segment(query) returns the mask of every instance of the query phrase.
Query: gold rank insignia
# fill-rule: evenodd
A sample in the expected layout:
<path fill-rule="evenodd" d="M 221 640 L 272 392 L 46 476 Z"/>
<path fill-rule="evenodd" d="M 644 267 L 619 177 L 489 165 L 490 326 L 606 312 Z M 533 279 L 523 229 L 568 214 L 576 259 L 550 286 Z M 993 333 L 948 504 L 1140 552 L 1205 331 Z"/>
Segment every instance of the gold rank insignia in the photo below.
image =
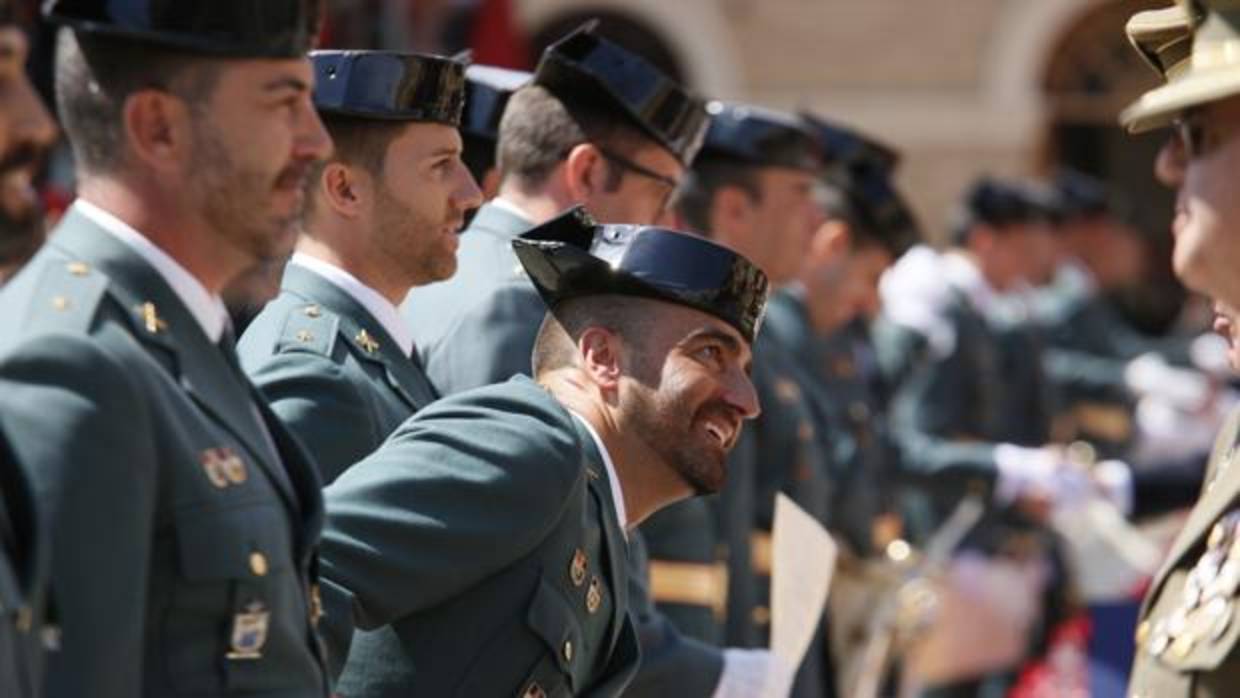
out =
<path fill-rule="evenodd" d="M 317 318 L 321 316 L 322 312 L 320 307 L 316 304 L 312 304 L 304 307 L 303 311 L 306 316 L 312 318 Z"/>
<path fill-rule="evenodd" d="M 366 329 L 361 329 L 356 336 L 355 340 L 364 350 L 371 354 L 375 353 L 380 347 L 379 343 Z"/>
<path fill-rule="evenodd" d="M 575 587 L 579 587 L 584 584 L 588 568 L 588 559 L 584 551 L 578 548 L 574 553 L 570 566 L 570 579 Z"/>
<path fill-rule="evenodd" d="M 90 266 L 86 263 L 78 261 L 67 263 L 66 267 L 70 274 L 80 277 L 88 275 L 90 271 Z"/>
<path fill-rule="evenodd" d="M 590 582 L 586 597 L 586 609 L 589 614 L 593 614 L 597 612 L 601 606 L 602 602 L 602 583 L 598 576 L 593 576 Z"/>
<path fill-rule="evenodd" d="M 270 614 L 263 602 L 255 600 L 246 605 L 243 611 L 234 615 L 231 637 L 231 649 L 226 656 L 229 660 L 250 660 L 261 659 L 268 632 Z"/>
<path fill-rule="evenodd" d="M 205 449 L 200 455 L 200 463 L 207 478 L 215 487 L 222 489 L 232 485 L 239 485 L 244 483 L 248 478 L 247 468 L 243 460 L 231 449 L 227 447 Z"/>
<path fill-rule="evenodd" d="M 163 319 L 159 317 L 157 309 L 153 303 L 148 301 L 143 303 L 134 309 L 142 321 L 145 328 L 150 334 L 155 334 L 167 330 L 167 324 Z"/>

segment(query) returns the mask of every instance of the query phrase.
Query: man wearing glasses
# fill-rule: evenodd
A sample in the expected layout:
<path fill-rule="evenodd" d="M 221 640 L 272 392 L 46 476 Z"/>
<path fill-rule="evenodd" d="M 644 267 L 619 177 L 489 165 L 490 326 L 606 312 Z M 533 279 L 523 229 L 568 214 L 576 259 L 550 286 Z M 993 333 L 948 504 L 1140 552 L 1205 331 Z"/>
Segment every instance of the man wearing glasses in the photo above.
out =
<path fill-rule="evenodd" d="M 1158 155 L 1155 170 L 1161 182 L 1176 189 L 1174 268 L 1187 286 L 1233 308 L 1240 302 L 1240 198 L 1234 184 L 1240 168 L 1240 139 L 1236 139 L 1240 115 L 1240 2 L 1234 0 L 1191 0 L 1165 10 L 1137 13 L 1128 24 L 1129 37 L 1145 59 L 1168 79 L 1166 84 L 1148 92 L 1122 114 L 1122 123 L 1136 133 L 1171 124 L 1176 130 Z M 1238 412 L 1223 426 L 1210 461 L 1202 494 L 1148 590 L 1136 633 L 1137 647 L 1130 687 L 1131 696 L 1233 696 L 1240 677 L 1240 623 L 1236 593 L 1240 585 L 1240 464 L 1236 464 L 1240 421 Z"/>
<path fill-rule="evenodd" d="M 520 273 L 508 243 L 513 237 L 579 203 L 602 223 L 652 224 L 661 215 L 680 178 L 698 150 L 708 119 L 703 102 L 639 57 L 598 36 L 587 26 L 547 48 L 530 84 L 513 93 L 500 124 L 497 160 L 502 177 L 497 198 L 481 208 L 462 236 L 457 274 L 451 280 L 413 290 L 403 308 L 432 381 L 444 395 L 530 372 L 530 352 L 544 309 Z"/>

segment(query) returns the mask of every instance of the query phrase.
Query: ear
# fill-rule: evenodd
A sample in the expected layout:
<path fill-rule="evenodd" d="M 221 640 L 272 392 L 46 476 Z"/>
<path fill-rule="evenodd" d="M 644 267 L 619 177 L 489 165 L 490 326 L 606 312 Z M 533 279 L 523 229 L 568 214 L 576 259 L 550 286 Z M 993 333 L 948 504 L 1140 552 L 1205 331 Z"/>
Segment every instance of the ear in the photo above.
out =
<path fill-rule="evenodd" d="M 603 156 L 595 145 L 588 143 L 581 143 L 571 149 L 565 161 L 565 181 L 568 193 L 574 201 L 584 202 L 594 193 L 600 190 L 602 183 L 599 178 L 605 175 L 600 165 L 605 165 Z"/>
<path fill-rule="evenodd" d="M 170 94 L 155 90 L 142 90 L 127 97 L 122 109 L 123 125 L 127 147 L 136 159 L 161 174 L 170 174 L 182 172 L 189 167 L 193 148 L 193 118 L 188 105 L 181 99 Z"/>
<path fill-rule="evenodd" d="M 621 374 L 621 345 L 619 336 L 607 329 L 600 327 L 590 327 L 583 332 L 578 342 L 578 349 L 582 356 L 584 369 L 591 377 L 594 383 L 606 394 L 618 390 Z"/>
<path fill-rule="evenodd" d="M 818 228 L 811 239 L 810 248 L 811 258 L 817 263 L 821 263 L 840 259 L 847 255 L 853 243 L 853 237 L 851 228 L 847 222 L 837 219 L 827 219 Z"/>
<path fill-rule="evenodd" d="M 753 216 L 754 206 L 750 195 L 740 187 L 732 186 L 724 186 L 717 191 L 711 203 L 710 221 L 712 234 L 725 242 L 731 241 L 749 229 Z"/>
<path fill-rule="evenodd" d="M 318 189 L 320 194 L 336 213 L 346 218 L 358 218 L 370 197 L 370 177 L 358 169 L 340 162 L 333 162 L 325 166 L 321 175 Z"/>

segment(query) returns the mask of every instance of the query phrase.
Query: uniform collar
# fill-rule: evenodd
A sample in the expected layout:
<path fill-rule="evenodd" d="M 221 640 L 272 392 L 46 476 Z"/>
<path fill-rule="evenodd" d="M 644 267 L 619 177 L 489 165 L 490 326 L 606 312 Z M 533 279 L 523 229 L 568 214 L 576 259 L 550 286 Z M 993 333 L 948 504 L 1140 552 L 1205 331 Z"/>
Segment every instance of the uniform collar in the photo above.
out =
<path fill-rule="evenodd" d="M 532 216 L 518 205 L 498 195 L 488 203 L 494 207 L 515 216 L 524 221 L 532 225 L 534 220 Z"/>
<path fill-rule="evenodd" d="M 297 251 L 292 257 L 290 263 L 316 274 L 339 288 L 364 307 L 379 323 L 400 348 L 405 356 L 411 356 L 414 348 L 413 336 L 396 306 L 372 288 L 363 283 L 350 273 L 331 263 Z"/>
<path fill-rule="evenodd" d="M 169 286 L 195 319 L 211 343 L 218 343 L 229 320 L 227 310 L 219 295 L 210 293 L 201 282 L 172 257 L 156 245 L 147 237 L 113 214 L 86 200 L 79 198 L 73 204 L 73 209 L 111 235 L 147 262 Z"/>
<path fill-rule="evenodd" d="M 575 411 L 569 410 L 573 417 L 579 421 L 590 435 L 603 460 L 607 473 L 611 492 L 618 520 L 619 527 L 627 539 L 627 533 L 628 519 L 623 497 L 622 486 L 609 453 L 603 441 L 591 423 Z"/>

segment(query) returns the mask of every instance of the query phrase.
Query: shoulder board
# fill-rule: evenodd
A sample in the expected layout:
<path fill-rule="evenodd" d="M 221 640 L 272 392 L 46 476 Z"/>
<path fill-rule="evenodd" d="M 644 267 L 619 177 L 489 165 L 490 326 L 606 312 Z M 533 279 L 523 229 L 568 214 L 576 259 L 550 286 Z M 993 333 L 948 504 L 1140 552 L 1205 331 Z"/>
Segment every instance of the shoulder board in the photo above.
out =
<path fill-rule="evenodd" d="M 337 337 L 340 319 L 337 315 L 319 304 L 311 303 L 300 303 L 290 308 L 286 315 L 276 348 L 277 352 L 298 350 L 330 356 L 334 348 Z"/>
<path fill-rule="evenodd" d="M 33 290 L 28 301 L 24 323 L 29 330 L 87 332 L 93 323 L 109 285 L 109 279 L 102 273 L 83 262 L 57 260 L 45 263 L 33 285 Z"/>

